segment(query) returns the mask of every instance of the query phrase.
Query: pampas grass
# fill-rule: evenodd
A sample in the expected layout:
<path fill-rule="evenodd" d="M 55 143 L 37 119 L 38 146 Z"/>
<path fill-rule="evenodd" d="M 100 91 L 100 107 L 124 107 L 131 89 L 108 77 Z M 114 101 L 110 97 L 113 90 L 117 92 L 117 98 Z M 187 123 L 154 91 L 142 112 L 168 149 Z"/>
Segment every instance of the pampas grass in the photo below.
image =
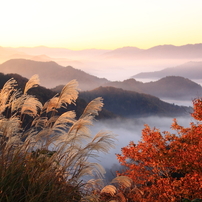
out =
<path fill-rule="evenodd" d="M 40 83 L 38 75 L 33 75 L 26 84 L 24 90 L 24 94 L 26 94 L 27 93 L 29 89 L 36 87 L 38 87 L 38 86 Z"/>
<path fill-rule="evenodd" d="M 85 187 L 90 184 L 93 180 L 85 181 L 86 176 L 94 178 L 102 178 L 105 171 L 101 165 L 90 161 L 89 159 L 96 158 L 99 152 L 108 152 L 110 148 L 114 146 L 115 136 L 106 132 L 100 132 L 93 138 L 88 126 L 91 126 L 94 118 L 102 108 L 103 104 L 102 98 L 98 98 L 90 102 L 79 119 L 76 119 L 76 115 L 74 111 L 67 111 L 58 115 L 58 111 L 61 107 L 65 108 L 71 104 L 75 104 L 78 96 L 78 83 L 74 80 L 70 82 L 62 89 L 61 93 L 52 98 L 43 105 L 38 99 L 33 96 L 28 94 L 29 89 L 39 86 L 39 80 L 36 74 L 26 83 L 24 91 L 17 88 L 17 83 L 13 78 L 6 82 L 0 93 L 0 201 L 36 202 L 67 201 L 75 202 L 81 200 L 84 194 Z"/>

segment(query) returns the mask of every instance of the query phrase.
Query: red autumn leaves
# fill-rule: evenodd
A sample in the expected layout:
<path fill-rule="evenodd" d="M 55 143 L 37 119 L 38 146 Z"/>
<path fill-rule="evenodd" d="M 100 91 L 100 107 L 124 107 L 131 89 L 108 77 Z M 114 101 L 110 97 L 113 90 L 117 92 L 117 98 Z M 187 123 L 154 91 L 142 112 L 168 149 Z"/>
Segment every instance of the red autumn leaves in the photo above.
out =
<path fill-rule="evenodd" d="M 128 197 L 138 202 L 150 202 L 180 201 L 184 198 L 194 199 L 202 197 L 202 123 L 199 122 L 195 124 L 190 122 L 190 128 L 185 128 L 179 125 L 175 119 L 172 125 L 172 129 L 176 131 L 172 134 L 168 132 L 161 132 L 157 129 L 151 129 L 147 124 L 142 132 L 142 137 L 138 144 L 134 144 L 134 142 L 130 142 L 130 144 L 122 149 L 122 154 L 118 154 L 117 157 L 120 163 L 126 166 L 126 170 L 121 173 L 117 175 L 124 175 L 130 177 L 134 182 L 134 186 L 138 188 L 131 191 Z M 192 115 L 196 120 L 201 121 L 202 119 L 202 102 L 199 98 L 193 101 L 194 107 L 194 111 Z"/>

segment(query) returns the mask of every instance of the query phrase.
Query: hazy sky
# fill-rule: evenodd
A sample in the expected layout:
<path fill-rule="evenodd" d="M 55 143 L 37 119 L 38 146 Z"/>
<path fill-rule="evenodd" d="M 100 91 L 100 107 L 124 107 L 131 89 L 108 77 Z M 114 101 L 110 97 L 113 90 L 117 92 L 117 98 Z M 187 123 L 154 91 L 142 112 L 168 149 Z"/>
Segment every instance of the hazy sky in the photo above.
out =
<path fill-rule="evenodd" d="M 202 43 L 202 0 L 99 0 L 9 0 L 5 0 L 0 2 L 0 46 L 6 47 L 33 46 L 38 46 L 42 45 L 52 47 L 63 47 L 76 50 L 90 48 L 113 49 L 126 46 L 135 46 L 141 48 L 149 48 L 156 45 L 168 44 L 179 45 L 198 43 Z"/>

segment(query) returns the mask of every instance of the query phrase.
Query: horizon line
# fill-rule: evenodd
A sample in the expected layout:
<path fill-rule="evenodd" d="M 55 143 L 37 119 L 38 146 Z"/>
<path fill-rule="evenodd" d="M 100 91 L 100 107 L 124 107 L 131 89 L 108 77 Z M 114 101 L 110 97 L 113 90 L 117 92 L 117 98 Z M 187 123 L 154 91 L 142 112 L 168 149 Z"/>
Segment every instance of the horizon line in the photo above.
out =
<path fill-rule="evenodd" d="M 110 50 L 108 51 L 113 50 L 115 50 L 125 48 L 137 48 L 142 50 L 146 50 L 156 47 L 163 46 L 167 46 L 180 47 L 190 45 L 201 45 L 202 43 L 202 41 L 200 44 L 200 42 L 198 43 L 189 43 L 181 45 L 165 44 L 161 44 L 149 47 L 150 48 L 140 48 L 136 46 L 128 46 L 128 45 L 120 47 L 113 49 L 95 48 L 97 47 L 91 48 L 77 49 L 73 49 L 65 47 L 53 47 L 44 45 L 30 46 L 1 46 L 0 47 L 5 48 L 12 48 L 16 49 L 23 48 L 42 48 L 59 49 L 64 49 L 73 51 L 77 51 L 92 50 L 107 50 L 105 51 Z"/>

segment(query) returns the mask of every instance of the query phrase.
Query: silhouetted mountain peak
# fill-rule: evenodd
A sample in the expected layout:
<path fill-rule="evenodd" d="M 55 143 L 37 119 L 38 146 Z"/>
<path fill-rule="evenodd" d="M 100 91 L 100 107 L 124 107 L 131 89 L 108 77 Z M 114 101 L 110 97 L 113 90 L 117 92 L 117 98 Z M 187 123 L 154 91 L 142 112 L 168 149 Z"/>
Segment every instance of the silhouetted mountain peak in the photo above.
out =
<path fill-rule="evenodd" d="M 52 61 L 45 62 L 39 61 L 34 61 L 26 59 L 12 59 L 8 61 L 7 61 L 0 65 L 0 72 L 7 73 L 17 73 L 27 78 L 29 78 L 34 74 L 38 74 L 42 85 L 51 88 L 60 85 L 64 85 L 70 81 L 71 80 L 75 79 L 78 81 L 80 90 L 84 90 L 91 89 L 99 86 L 103 84 L 103 83 L 110 82 L 106 79 L 98 78 L 98 77 L 91 75 L 81 70 L 73 68 L 72 66 L 66 66 L 66 67 L 58 65 L 56 62 Z"/>

